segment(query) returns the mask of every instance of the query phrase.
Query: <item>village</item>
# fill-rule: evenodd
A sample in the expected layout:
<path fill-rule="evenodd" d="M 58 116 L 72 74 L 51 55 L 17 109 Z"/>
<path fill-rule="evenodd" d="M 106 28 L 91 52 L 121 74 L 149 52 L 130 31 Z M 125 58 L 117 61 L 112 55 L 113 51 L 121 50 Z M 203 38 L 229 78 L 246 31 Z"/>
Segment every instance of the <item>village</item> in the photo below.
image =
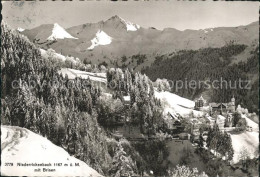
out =
<path fill-rule="evenodd" d="M 124 2 L 113 3 L 101 2 L 46 2 L 2 1 L 3 19 L 1 23 L 1 159 L 1 176 L 146 176 L 192 177 L 225 176 L 258 176 L 259 170 L 259 12 L 258 4 L 248 3 L 226 3 L 186 3 L 165 1 L 160 3 L 154 2 L 129 2 L 126 7 Z"/>
<path fill-rule="evenodd" d="M 205 149 L 209 129 L 217 125 L 218 129 L 223 133 L 228 133 L 232 139 L 232 144 L 239 140 L 242 146 L 249 146 L 253 149 L 255 144 L 251 145 L 247 144 L 245 137 L 250 138 L 253 142 L 258 138 L 254 135 L 258 135 L 258 124 L 251 120 L 258 116 L 254 113 L 250 113 L 246 108 L 242 108 L 239 103 L 237 103 L 234 94 L 229 98 L 230 102 L 220 102 L 222 103 L 209 102 L 200 95 L 197 99 L 191 100 L 181 97 L 164 89 L 162 90 L 158 89 L 156 85 L 154 85 L 156 99 L 160 100 L 160 102 L 163 108 L 163 118 L 157 132 L 155 133 L 149 130 L 149 127 L 145 129 L 141 130 L 140 124 L 132 121 L 129 111 L 131 103 L 131 99 L 130 95 L 111 94 L 111 90 L 106 87 L 106 74 L 101 75 L 97 72 L 95 76 L 91 73 L 70 69 L 61 69 L 60 72 L 63 76 L 68 75 L 69 79 L 73 79 L 75 77 L 80 77 L 86 79 L 90 78 L 92 81 L 100 83 L 105 92 L 102 97 L 112 104 L 118 103 L 118 105 L 124 107 L 124 111 L 117 112 L 113 119 L 110 119 L 108 124 L 104 126 L 109 133 L 110 137 L 118 140 L 126 138 L 128 141 L 135 142 L 149 141 L 159 139 L 164 139 L 168 141 L 172 153 L 176 151 L 176 147 L 180 147 L 179 150 L 183 149 L 182 147 L 183 143 L 187 146 L 191 146 L 198 147 L 200 135 L 203 136 Z M 239 158 L 238 155 L 241 147 L 234 147 L 236 154 L 236 162 Z M 103 78 L 96 77 L 100 75 Z"/>
<path fill-rule="evenodd" d="M 236 109 L 235 103 L 236 105 L 234 95 L 230 100 L 230 102 L 226 103 L 209 103 L 201 96 L 194 101 L 195 105 L 193 109 L 194 111 L 202 113 L 195 116 L 193 110 L 189 115 L 184 117 L 177 113 L 175 114 L 168 112 L 165 116 L 163 126 L 161 130 L 168 133 L 172 138 L 183 139 L 191 139 L 195 142 L 199 136 L 199 129 L 203 127 L 213 127 L 215 123 L 219 128 L 222 132 L 242 131 L 253 131 L 253 127 L 247 124 L 243 117 L 239 123 L 237 122 L 236 126 L 234 126 L 234 117 L 239 116 L 244 116 L 244 114 L 249 114 L 247 109 L 242 108 L 239 104 Z M 136 139 L 141 134 L 137 125 L 129 125 L 131 124 L 125 116 L 124 114 L 121 120 L 126 120 L 124 124 L 123 122 L 117 124 L 116 128 L 113 129 L 113 135 L 116 137 L 125 137 L 129 139 Z M 123 96 L 124 104 L 127 105 L 130 103 L 130 96 Z M 186 126 L 191 126 L 188 130 Z"/>

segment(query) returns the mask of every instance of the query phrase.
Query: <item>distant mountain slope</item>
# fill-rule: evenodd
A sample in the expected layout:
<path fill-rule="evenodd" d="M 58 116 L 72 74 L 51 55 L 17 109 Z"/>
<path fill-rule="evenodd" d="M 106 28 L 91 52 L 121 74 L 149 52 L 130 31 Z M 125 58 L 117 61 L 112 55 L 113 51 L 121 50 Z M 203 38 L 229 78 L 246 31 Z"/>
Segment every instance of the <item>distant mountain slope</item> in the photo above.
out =
<path fill-rule="evenodd" d="M 11 166 L 1 165 L 1 174 L 8 176 L 92 176 L 101 176 L 99 173 L 90 167 L 85 163 L 71 156 L 63 149 L 55 145 L 46 138 L 34 133 L 27 129 L 19 127 L 9 126 L 5 126 L 1 125 L 1 158 L 2 164 L 8 163 L 12 163 L 15 165 Z M 47 164 L 51 163 L 53 166 L 17 166 L 17 163 L 27 164 L 34 163 L 40 164 L 42 163 Z M 47 171 L 43 172 L 42 168 L 51 169 L 57 169 L 53 172 Z M 54 167 L 54 163 L 62 163 L 62 166 L 58 167 Z M 35 172 L 34 169 L 37 169 L 40 168 L 42 172 Z M 69 166 L 63 166 L 66 162 Z M 75 162 L 79 164 L 79 166 L 75 166 Z M 74 166 L 70 166 L 71 163 Z"/>
<path fill-rule="evenodd" d="M 141 53 L 142 54 L 150 54 L 154 55 L 169 54 L 181 50 L 198 49 L 212 47 L 221 47 L 233 40 L 236 44 L 244 44 L 250 46 L 254 43 L 258 43 L 259 35 L 258 31 L 259 27 L 259 23 L 255 22 L 245 26 L 231 27 L 222 27 L 197 30 L 188 30 L 180 31 L 173 28 L 167 28 L 161 31 L 154 28 L 145 29 L 136 24 L 127 21 L 118 16 L 113 16 L 107 20 L 94 23 L 88 23 L 76 26 L 66 29 L 67 32 L 79 40 L 68 39 L 60 40 L 50 43 L 37 42 L 42 47 L 48 48 L 50 47 L 57 51 L 63 51 L 65 55 L 70 55 L 82 59 L 86 58 L 91 61 L 97 63 L 99 58 L 100 62 L 110 60 L 115 60 L 124 55 L 129 56 Z M 49 37 L 52 25 L 41 25 L 41 26 L 30 30 L 26 30 L 22 32 L 24 35 L 28 36 L 30 40 L 39 39 L 45 39 L 41 36 L 47 36 L 47 33 Z M 100 45 L 90 50 L 87 49 L 92 45 L 91 39 L 92 41 L 98 31 L 102 31 L 113 39 L 113 42 L 109 45 Z"/>
<path fill-rule="evenodd" d="M 54 24 L 44 24 L 38 27 L 34 28 L 30 30 L 26 29 L 20 32 L 25 35 L 32 41 L 36 41 L 39 43 L 43 43 L 47 41 L 51 41 L 61 39 L 77 39 L 71 35 L 63 28 L 58 24 L 56 23 Z"/>
<path fill-rule="evenodd" d="M 154 81 L 158 78 L 167 79 L 173 83 L 171 91 L 179 95 L 187 98 L 194 99 L 202 94 L 211 102 L 229 102 L 233 93 L 236 98 L 236 104 L 241 104 L 242 107 L 248 108 L 250 112 L 259 112 L 258 106 L 259 64 L 258 60 L 259 56 L 259 47 L 255 46 L 253 51 L 251 51 L 249 57 L 244 58 L 244 62 L 241 61 L 237 64 L 233 63 L 235 57 L 242 53 L 248 46 L 231 44 L 220 48 L 208 48 L 197 50 L 186 50 L 175 53 L 173 56 L 162 57 L 157 57 L 153 64 L 141 71 Z M 191 86 L 187 83 L 185 86 L 185 82 L 188 83 L 192 80 L 197 82 Z M 243 81 L 243 87 L 239 87 L 239 80 Z M 244 81 L 250 81 L 249 88 L 244 85 L 248 83 Z M 206 80 L 210 87 L 207 87 Z M 221 86 L 221 80 L 223 81 Z M 179 84 L 176 84 L 178 80 Z M 218 81 L 214 83 L 213 81 Z"/>

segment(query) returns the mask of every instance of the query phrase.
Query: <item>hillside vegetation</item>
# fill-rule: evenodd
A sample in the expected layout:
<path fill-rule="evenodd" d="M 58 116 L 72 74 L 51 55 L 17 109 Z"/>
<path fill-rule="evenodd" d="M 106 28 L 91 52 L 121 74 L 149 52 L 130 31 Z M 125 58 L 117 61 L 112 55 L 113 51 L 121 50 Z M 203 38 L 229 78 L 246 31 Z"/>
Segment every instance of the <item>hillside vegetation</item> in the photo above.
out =
<path fill-rule="evenodd" d="M 147 76 L 127 70 L 124 71 L 124 77 L 121 69 L 116 69 L 110 68 L 107 72 L 107 81 L 117 84 L 108 89 L 112 92 L 113 98 L 105 98 L 106 93 L 102 92 L 102 88 L 88 78 L 84 79 L 76 77 L 70 80 L 68 75 L 60 73 L 62 61 L 51 55 L 44 57 L 41 56 L 41 51 L 24 36 L 11 29 L 4 22 L 1 24 L 2 32 L 1 39 L 2 43 L 1 48 L 1 53 L 2 57 L 1 64 L 2 75 L 1 100 L 2 104 L 1 111 L 2 124 L 26 128 L 35 133 L 45 137 L 56 145 L 61 147 L 66 150 L 69 154 L 83 161 L 102 175 L 109 176 L 126 176 L 140 174 L 154 168 L 155 174 L 162 175 L 167 174 L 166 166 L 164 170 L 160 170 L 160 164 L 149 164 L 148 160 L 138 153 L 138 149 L 133 147 L 127 140 L 122 141 L 116 141 L 107 130 L 105 131 L 106 126 L 112 123 L 126 121 L 126 118 L 140 126 L 141 132 L 150 135 L 155 135 L 162 123 L 162 109 L 159 101 L 155 98 L 152 83 Z M 129 106 L 124 104 L 123 96 L 130 95 L 131 101 Z M 76 75 L 83 72 L 71 69 L 70 70 Z M 126 87 L 121 87 L 118 83 L 124 81 Z M 165 142 L 160 142 L 154 141 L 153 144 L 160 143 L 165 146 Z M 148 151 L 145 157 L 153 156 Z"/>
<path fill-rule="evenodd" d="M 211 88 L 207 89 L 206 85 L 202 83 L 201 87 L 197 87 L 179 88 L 173 87 L 171 91 L 181 96 L 191 99 L 198 98 L 201 94 L 210 99 L 207 101 L 216 102 L 229 102 L 233 94 L 236 99 L 236 103 L 240 104 L 249 109 L 250 112 L 258 112 L 258 91 L 259 75 L 258 77 L 259 65 L 258 61 L 259 53 L 259 46 L 255 47 L 255 50 L 251 52 L 251 56 L 244 62 L 241 61 L 232 65 L 233 57 L 239 54 L 245 50 L 247 46 L 243 45 L 238 45 L 232 43 L 220 48 L 208 48 L 197 50 L 185 50 L 177 52 L 174 56 L 168 57 L 158 56 L 152 65 L 142 70 L 142 72 L 149 76 L 154 81 L 158 78 L 164 78 L 176 84 L 179 80 L 184 82 L 193 80 L 197 81 L 197 85 L 201 81 L 211 81 L 217 80 L 219 83 L 217 83 L 218 89 Z M 246 81 L 241 84 L 243 88 L 239 88 L 239 78 L 243 81 L 249 80 L 250 89 L 244 89 L 247 83 Z M 227 80 L 228 84 L 224 83 L 221 89 L 220 84 L 220 80 Z M 233 87 L 237 84 L 237 89 Z M 229 87 L 225 88 L 227 84 L 228 86 Z M 230 81 L 231 87 L 229 85 Z"/>
<path fill-rule="evenodd" d="M 58 61 L 42 59 L 39 49 L 34 46 L 28 39 L 12 30 L 3 22 L 1 25 L 2 32 L 1 39 L 2 43 L 1 47 L 2 61 L 1 59 L 2 80 L 1 95 L 2 101 L 1 112 L 2 124 L 16 126 L 24 127 L 36 133 L 46 137 L 55 144 L 65 149 L 71 155 L 87 163 L 101 174 L 106 174 L 112 162 L 112 158 L 107 151 L 106 133 L 100 127 L 97 122 L 97 115 L 93 108 L 100 93 L 99 88 L 89 83 L 87 88 L 76 87 L 72 88 L 67 84 L 69 80 L 58 74 L 59 66 L 55 63 Z M 54 81 L 64 85 L 56 87 L 53 83 Z M 12 86 L 13 81 L 16 81 L 16 87 Z M 77 79 L 74 81 L 79 83 L 83 80 Z M 34 82 L 36 85 L 29 85 Z"/>

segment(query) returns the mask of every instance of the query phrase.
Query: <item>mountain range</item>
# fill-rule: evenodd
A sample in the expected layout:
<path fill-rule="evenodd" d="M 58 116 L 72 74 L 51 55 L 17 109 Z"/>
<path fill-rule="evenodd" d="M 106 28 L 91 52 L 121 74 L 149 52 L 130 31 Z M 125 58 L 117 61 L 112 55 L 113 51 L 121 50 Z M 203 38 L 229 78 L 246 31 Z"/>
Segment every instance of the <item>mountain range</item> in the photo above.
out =
<path fill-rule="evenodd" d="M 57 53 L 61 53 L 64 55 L 70 55 L 79 58 L 83 60 L 86 59 L 95 63 L 111 60 L 115 60 L 124 56 L 130 56 L 138 54 L 146 54 L 150 59 L 157 55 L 165 55 L 173 53 L 180 50 L 196 50 L 201 48 L 216 47 L 221 47 L 231 42 L 231 41 L 237 44 L 243 44 L 250 46 L 257 44 L 259 37 L 258 31 L 259 27 L 259 22 L 254 22 L 246 26 L 230 27 L 221 27 L 196 30 L 191 30 L 189 29 L 182 31 L 172 28 L 166 28 L 162 30 L 158 30 L 154 27 L 148 28 L 144 28 L 138 25 L 123 19 L 116 15 L 107 20 L 94 23 L 88 23 L 72 27 L 65 29 L 56 23 L 54 24 L 44 24 L 32 29 L 26 29 L 20 32 L 28 37 L 32 41 L 40 47 L 44 49 L 53 48 Z"/>

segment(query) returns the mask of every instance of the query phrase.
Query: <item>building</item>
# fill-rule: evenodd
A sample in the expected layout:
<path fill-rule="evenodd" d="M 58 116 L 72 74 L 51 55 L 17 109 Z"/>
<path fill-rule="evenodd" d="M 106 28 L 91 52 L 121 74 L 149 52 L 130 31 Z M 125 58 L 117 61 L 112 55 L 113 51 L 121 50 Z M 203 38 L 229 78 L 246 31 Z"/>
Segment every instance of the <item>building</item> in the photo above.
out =
<path fill-rule="evenodd" d="M 124 103 L 126 104 L 130 104 L 131 102 L 130 96 L 128 94 L 127 96 L 123 96 Z"/>
<path fill-rule="evenodd" d="M 164 129 L 165 127 L 169 133 L 173 134 L 183 132 L 184 128 L 184 127 L 181 123 L 180 119 L 174 115 L 172 115 L 169 111 L 164 121 L 165 125 Z"/>
<path fill-rule="evenodd" d="M 233 117 L 231 113 L 227 113 L 225 124 L 226 127 L 232 127 Z"/>
<path fill-rule="evenodd" d="M 215 122 L 215 119 L 207 114 L 204 116 L 204 117 L 206 121 L 206 124 L 210 125 L 212 128 Z"/>
<path fill-rule="evenodd" d="M 216 113 L 219 114 L 217 113 L 221 114 L 234 113 L 236 111 L 235 106 L 235 100 L 234 95 L 231 99 L 231 101 L 227 103 L 209 103 L 210 109 L 210 111 L 211 115 Z"/>
<path fill-rule="evenodd" d="M 224 129 L 225 122 L 226 118 L 225 117 L 221 115 L 217 115 L 216 120 L 216 124 L 218 125 L 219 129 L 222 129 L 220 130 Z"/>
<path fill-rule="evenodd" d="M 201 110 L 206 104 L 206 101 L 202 96 L 196 100 L 195 101 L 195 108 L 193 109 L 197 110 Z"/>

